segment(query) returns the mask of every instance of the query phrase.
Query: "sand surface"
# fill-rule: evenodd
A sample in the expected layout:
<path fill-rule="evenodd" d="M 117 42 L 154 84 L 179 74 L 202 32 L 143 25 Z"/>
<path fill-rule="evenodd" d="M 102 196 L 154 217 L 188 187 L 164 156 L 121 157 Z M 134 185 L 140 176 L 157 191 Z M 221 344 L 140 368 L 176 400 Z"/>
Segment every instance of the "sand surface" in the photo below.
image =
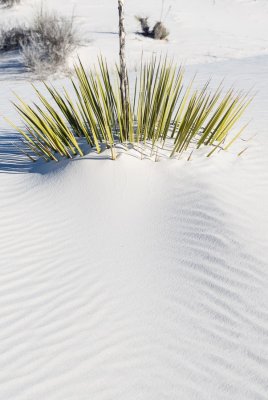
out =
<path fill-rule="evenodd" d="M 197 85 L 212 75 L 215 86 L 224 76 L 228 85 L 235 82 L 236 87 L 248 89 L 253 86 L 257 96 L 247 115 L 252 121 L 242 139 L 226 153 L 215 154 L 210 160 L 197 151 L 190 161 L 161 159 L 159 163 L 140 159 L 138 152 L 121 153 L 116 163 L 104 156 L 96 159 L 91 155 L 69 162 L 32 165 L 9 144 L 17 137 L 4 121 L 0 122 L 0 399 L 11 400 L 163 400 L 268 400 L 268 189 L 268 91 L 268 55 L 267 1 L 207 1 L 181 1 L 173 1 L 168 21 L 172 32 L 170 42 L 166 44 L 165 51 L 176 51 L 190 64 L 186 72 L 190 77 L 198 70 Z M 90 24 L 83 27 L 95 32 L 87 49 L 89 55 L 100 50 L 112 61 L 117 40 L 116 35 L 107 33 L 110 49 L 104 38 L 104 32 L 116 32 L 116 11 L 109 1 L 75 1 L 77 14 L 90 16 Z M 13 98 L 12 90 L 28 99 L 34 97 L 27 77 L 14 54 L 0 58 L 0 112 L 16 121 L 17 117 L 9 100 Z M 131 69 L 138 62 L 141 49 L 162 52 L 162 46 L 136 37 L 132 14 L 139 13 L 144 2 L 128 2 L 129 51 Z M 15 13 L 27 16 L 33 2 L 6 12 L 13 18 Z M 151 0 L 143 8 L 157 14 L 160 8 Z M 219 16 L 232 15 L 226 27 Z M 65 12 L 71 12 L 74 2 L 68 1 Z M 246 27 L 250 21 L 257 21 L 246 33 Z M 216 59 L 205 56 L 212 49 Z M 247 150 L 240 158 L 236 155 L 247 146 Z"/>

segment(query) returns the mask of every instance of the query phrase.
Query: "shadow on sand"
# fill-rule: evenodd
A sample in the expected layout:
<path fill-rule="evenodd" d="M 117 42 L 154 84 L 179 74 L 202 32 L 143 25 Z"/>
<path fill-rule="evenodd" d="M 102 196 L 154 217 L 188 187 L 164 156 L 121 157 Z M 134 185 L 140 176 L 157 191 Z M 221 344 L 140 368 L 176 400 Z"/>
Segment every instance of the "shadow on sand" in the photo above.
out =
<path fill-rule="evenodd" d="M 78 156 L 72 159 L 67 159 L 63 158 L 58 161 L 60 162 L 50 161 L 47 162 L 41 158 L 37 159 L 36 155 L 30 154 L 37 161 L 33 162 L 25 153 L 29 153 L 29 148 L 26 147 L 21 138 L 20 134 L 12 132 L 6 129 L 7 130 L 0 130 L 0 174 L 20 174 L 35 173 L 43 175 L 63 169 L 72 162 L 95 160 L 96 161 L 105 160 L 109 160 L 111 159 L 110 155 L 106 153 L 99 154 L 94 150 L 90 150 L 89 146 L 82 146 L 85 156 L 82 158 Z"/>
<path fill-rule="evenodd" d="M 13 133 L 7 130 L 1 130 L 0 133 L 0 173 L 21 173 L 32 172 L 34 164 L 21 150 L 23 145 L 19 136 L 17 133 Z"/>
<path fill-rule="evenodd" d="M 0 80 L 9 79 L 12 77 L 12 79 L 20 79 L 21 77 L 25 78 L 25 73 L 26 75 L 28 71 L 23 62 L 20 53 L 17 51 L 9 51 L 11 52 L 3 53 L 5 52 L 0 52 Z"/>

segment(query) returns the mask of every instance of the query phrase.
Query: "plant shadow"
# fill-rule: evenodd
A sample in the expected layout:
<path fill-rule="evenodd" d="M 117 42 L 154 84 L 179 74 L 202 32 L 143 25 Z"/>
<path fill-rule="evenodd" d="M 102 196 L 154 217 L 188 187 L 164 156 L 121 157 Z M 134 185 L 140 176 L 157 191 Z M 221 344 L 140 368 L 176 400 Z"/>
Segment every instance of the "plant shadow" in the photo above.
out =
<path fill-rule="evenodd" d="M 34 154 L 30 153 L 30 156 L 37 160 L 34 162 L 26 155 L 29 154 L 29 148 L 26 147 L 21 138 L 21 135 L 15 132 L 11 132 L 8 130 L 2 130 L 0 133 L 0 174 L 26 174 L 31 173 L 45 175 L 52 172 L 54 173 L 67 167 L 71 163 L 75 162 L 111 161 L 112 159 L 111 150 L 104 144 L 101 145 L 101 153 L 97 153 L 96 148 L 91 148 L 86 144 L 81 141 L 80 145 L 84 155 L 83 157 L 77 156 L 71 159 L 59 158 L 59 162 L 49 161 L 48 162 L 41 158 L 38 159 Z M 151 154 L 151 148 L 140 144 L 133 145 L 129 143 L 127 146 L 117 142 L 115 146 L 116 159 L 121 158 L 123 155 L 129 157 L 137 159 L 147 160 L 166 159 L 171 150 L 167 148 L 158 148 L 157 153 Z"/>
<path fill-rule="evenodd" d="M 91 32 L 90 30 L 86 32 L 93 34 L 112 35 L 114 35 L 118 36 L 118 32 L 114 31 L 95 31 L 97 30 L 92 31 Z"/>
<path fill-rule="evenodd" d="M 22 173 L 31 172 L 33 168 L 34 163 L 21 151 L 22 145 L 21 139 L 17 133 L 13 133 L 7 130 L 2 130 L 0 133 L 1 140 L 0 141 L 0 173 Z"/>
<path fill-rule="evenodd" d="M 7 78 L 16 78 L 20 77 L 20 76 L 24 78 L 28 71 L 22 60 L 21 56 L 19 51 L 15 50 L 14 51 L 4 52 L 0 52 L 0 80 L 3 80 Z"/>
<path fill-rule="evenodd" d="M 0 174 L 23 174 L 32 173 L 45 175 L 51 172 L 55 172 L 63 169 L 71 163 L 83 160 L 92 161 L 111 160 L 111 156 L 106 152 L 104 146 L 100 155 L 95 150 L 84 144 L 80 144 L 85 156 L 81 157 L 77 156 L 71 159 L 60 158 L 58 163 L 54 161 L 48 161 L 48 162 L 41 158 L 37 159 L 35 155 L 29 152 L 29 148 L 26 147 L 21 138 L 21 135 L 17 133 L 2 129 L 0 132 Z M 26 154 L 29 154 L 37 161 L 33 162 Z"/>

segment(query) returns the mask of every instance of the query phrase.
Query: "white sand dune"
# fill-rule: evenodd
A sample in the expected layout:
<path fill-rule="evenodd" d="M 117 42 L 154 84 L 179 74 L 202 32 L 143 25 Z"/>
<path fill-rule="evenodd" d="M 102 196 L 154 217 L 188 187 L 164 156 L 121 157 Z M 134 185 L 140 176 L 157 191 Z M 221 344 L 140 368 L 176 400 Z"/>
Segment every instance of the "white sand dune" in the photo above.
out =
<path fill-rule="evenodd" d="M 1 292 L 0 299 L 1 321 L 0 397 L 12 399 L 63 399 L 160 398 L 203 399 L 216 397 L 220 399 L 267 399 L 267 344 L 268 334 L 267 289 L 268 281 L 266 241 L 257 225 L 261 223 L 263 209 L 253 210 L 251 197 L 261 182 L 255 182 L 255 189 L 228 176 L 232 173 L 239 175 L 237 163 L 232 163 L 223 171 L 219 171 L 215 184 L 205 176 L 215 175 L 220 166 L 211 162 L 202 166 L 198 163 L 180 165 L 178 161 L 154 163 L 124 156 L 118 162 L 82 160 L 71 163 L 57 171 L 42 175 L 33 174 L 5 176 L 1 178 L 2 193 L 1 198 Z M 260 168 L 255 166 L 255 173 L 260 173 Z"/>
<path fill-rule="evenodd" d="M 262 56 L 208 64 L 204 57 L 202 65 L 192 65 L 188 70 L 189 75 L 199 70 L 198 81 L 202 82 L 212 75 L 216 84 L 225 76 L 227 84 L 235 82 L 238 88 L 248 89 L 254 85 L 257 96 L 247 116 L 253 120 L 245 136 L 227 153 L 216 154 L 210 160 L 195 152 L 190 162 L 183 160 L 141 161 L 135 152 L 121 155 L 115 163 L 107 159 L 93 159 L 92 155 L 69 162 L 32 165 L 7 144 L 17 138 L 2 119 L 0 123 L 0 289 L 0 400 L 111 400 L 163 399 L 174 400 L 268 400 L 268 215 L 267 211 L 268 197 L 267 115 L 268 105 L 268 57 Z M 13 73 L 0 76 L 0 111 L 16 121 L 14 110 L 7 99 L 12 99 L 12 89 L 27 98 L 33 98 L 29 83 L 20 78 L 14 81 Z M 265 12 L 267 2 L 232 2 L 235 11 L 239 6 L 256 8 L 255 18 L 259 18 L 261 6 Z M 104 13 L 106 2 L 93 0 L 90 9 Z M 250 147 L 240 158 L 236 155 L 246 147 Z M 78 4 L 86 10 L 87 2 L 80 0 Z M 225 5 L 219 1 L 222 10 Z M 198 61 L 194 54 L 192 60 Z"/>

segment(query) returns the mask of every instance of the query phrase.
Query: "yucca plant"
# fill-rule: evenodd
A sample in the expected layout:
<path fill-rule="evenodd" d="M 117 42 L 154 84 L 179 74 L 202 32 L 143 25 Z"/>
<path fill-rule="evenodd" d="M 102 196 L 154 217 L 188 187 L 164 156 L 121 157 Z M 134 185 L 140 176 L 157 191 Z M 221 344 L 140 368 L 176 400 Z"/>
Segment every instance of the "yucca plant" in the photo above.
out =
<path fill-rule="evenodd" d="M 53 100 L 52 104 L 45 95 L 35 88 L 37 96 L 42 106 L 35 105 L 31 106 L 20 99 L 15 105 L 25 124 L 25 128 L 17 128 L 31 151 L 47 160 L 57 160 L 61 157 L 73 158 L 78 155 L 83 156 L 80 142 L 84 138 L 88 145 L 100 152 L 104 146 L 111 150 L 112 159 L 116 159 L 115 146 L 119 143 L 131 144 L 140 143 L 150 143 L 152 150 L 159 143 L 163 148 L 167 140 L 172 146 L 171 157 L 188 149 L 197 149 L 203 146 L 210 146 L 208 157 L 219 147 L 227 150 L 241 134 L 244 128 L 240 130 L 228 140 L 231 131 L 251 101 L 249 94 L 237 93 L 232 89 L 223 94 L 222 84 L 212 92 L 209 81 L 200 89 L 193 89 L 194 80 L 185 86 L 184 81 L 184 69 L 175 65 L 166 58 L 162 60 L 155 57 L 148 62 L 142 63 L 135 85 L 135 89 L 132 95 L 127 91 L 127 100 L 123 102 L 119 79 L 113 79 L 106 62 L 100 57 L 98 67 L 86 72 L 80 60 L 75 67 L 75 77 L 71 80 L 73 92 L 55 90 L 53 86 L 44 84 L 44 88 Z M 123 108 L 126 103 L 128 109 Z"/>

